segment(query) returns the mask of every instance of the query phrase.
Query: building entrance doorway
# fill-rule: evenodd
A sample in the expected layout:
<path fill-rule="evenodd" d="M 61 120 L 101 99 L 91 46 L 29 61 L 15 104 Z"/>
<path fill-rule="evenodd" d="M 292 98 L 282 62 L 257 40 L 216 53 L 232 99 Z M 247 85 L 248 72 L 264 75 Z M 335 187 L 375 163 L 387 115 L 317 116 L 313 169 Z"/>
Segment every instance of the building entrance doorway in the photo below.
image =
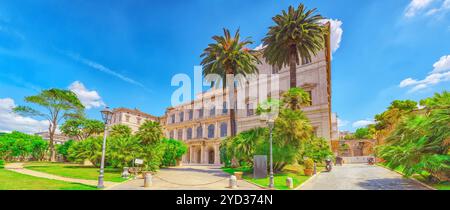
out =
<path fill-rule="evenodd" d="M 208 163 L 210 164 L 214 164 L 214 160 L 215 156 L 214 150 L 210 150 L 208 153 Z"/>

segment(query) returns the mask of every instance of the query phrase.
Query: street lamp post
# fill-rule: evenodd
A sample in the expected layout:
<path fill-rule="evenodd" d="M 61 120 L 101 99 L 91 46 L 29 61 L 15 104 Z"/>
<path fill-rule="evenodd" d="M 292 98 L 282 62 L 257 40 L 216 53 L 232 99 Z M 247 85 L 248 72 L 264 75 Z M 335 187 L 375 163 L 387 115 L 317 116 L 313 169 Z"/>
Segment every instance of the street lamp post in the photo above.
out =
<path fill-rule="evenodd" d="M 108 129 L 108 125 L 111 119 L 113 114 L 109 107 L 104 107 L 106 108 L 101 111 L 102 118 L 104 122 L 105 126 L 104 130 L 104 134 L 102 148 L 102 154 L 100 170 L 100 174 L 98 178 L 98 184 L 97 188 L 104 188 L 104 169 L 105 159 L 106 145 L 106 141 Z"/>

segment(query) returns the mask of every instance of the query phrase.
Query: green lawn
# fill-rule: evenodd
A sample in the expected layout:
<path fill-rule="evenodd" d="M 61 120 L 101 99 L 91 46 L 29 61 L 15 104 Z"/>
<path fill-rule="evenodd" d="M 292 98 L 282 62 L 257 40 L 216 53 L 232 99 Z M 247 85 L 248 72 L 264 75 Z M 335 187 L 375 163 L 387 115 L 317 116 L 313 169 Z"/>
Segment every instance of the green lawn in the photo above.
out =
<path fill-rule="evenodd" d="M 294 183 L 294 188 L 298 187 L 299 185 L 303 183 L 311 177 L 305 176 L 303 171 L 304 167 L 301 165 L 289 165 L 280 173 L 274 175 L 274 179 L 275 189 L 280 190 L 290 190 L 286 185 L 286 180 L 289 176 L 293 179 Z M 235 172 L 244 172 L 243 178 L 247 181 L 254 183 L 261 186 L 265 186 L 265 187 L 269 185 L 269 177 L 262 179 L 256 179 L 252 178 L 252 168 L 223 168 L 222 170 L 227 173 L 232 174 Z M 317 167 L 317 171 L 320 171 L 324 169 L 324 167 Z"/>
<path fill-rule="evenodd" d="M 0 169 L 0 190 L 96 190 L 96 187 L 76 183 L 72 183 L 60 181 L 41 178 L 35 177 L 14 172 L 3 169 Z"/>
<path fill-rule="evenodd" d="M 64 177 L 81 179 L 90 180 L 97 180 L 99 175 L 99 169 L 91 166 L 84 166 L 76 164 L 51 163 L 36 162 L 33 162 L 25 164 L 25 168 L 32 170 L 43 172 Z M 127 180 L 121 177 L 121 170 L 117 169 L 105 168 L 105 175 L 104 180 L 114 182 L 122 182 Z"/>
<path fill-rule="evenodd" d="M 424 171 L 420 174 L 414 174 L 412 177 L 438 190 L 450 190 L 450 182 L 433 183 L 429 183 L 427 180 L 427 178 L 429 175 L 429 173 L 425 171 Z M 401 174 L 403 174 L 403 167 L 399 166 L 401 167 L 399 167 L 393 170 Z M 380 166 L 388 168 L 385 163 L 378 163 Z"/>

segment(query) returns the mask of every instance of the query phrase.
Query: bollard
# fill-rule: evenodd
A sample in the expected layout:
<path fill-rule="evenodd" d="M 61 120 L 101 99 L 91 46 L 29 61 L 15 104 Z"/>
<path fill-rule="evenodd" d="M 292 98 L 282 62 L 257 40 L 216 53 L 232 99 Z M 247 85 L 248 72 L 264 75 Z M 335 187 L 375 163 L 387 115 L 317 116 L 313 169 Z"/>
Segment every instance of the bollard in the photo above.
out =
<path fill-rule="evenodd" d="M 151 173 L 145 173 L 144 178 L 144 188 L 148 188 L 152 186 L 152 177 Z"/>
<path fill-rule="evenodd" d="M 290 177 L 289 176 L 286 180 L 286 185 L 289 189 L 293 189 L 294 187 L 293 183 L 293 179 Z"/>
<path fill-rule="evenodd" d="M 122 174 L 122 178 L 126 178 L 127 179 L 128 178 L 130 174 L 129 173 L 129 168 L 128 167 L 124 167 L 123 170 Z"/>
<path fill-rule="evenodd" d="M 229 188 L 234 189 L 238 188 L 237 187 L 237 180 L 236 176 L 232 175 L 231 176 L 229 180 Z"/>

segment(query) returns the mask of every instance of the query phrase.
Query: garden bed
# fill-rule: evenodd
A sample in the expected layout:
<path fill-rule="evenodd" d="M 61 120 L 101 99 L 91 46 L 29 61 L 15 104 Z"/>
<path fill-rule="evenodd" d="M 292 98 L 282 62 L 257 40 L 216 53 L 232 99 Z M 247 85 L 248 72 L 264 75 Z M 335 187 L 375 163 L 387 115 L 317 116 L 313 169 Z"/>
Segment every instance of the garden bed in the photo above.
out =
<path fill-rule="evenodd" d="M 303 171 L 304 167 L 301 165 L 290 165 L 285 167 L 283 171 L 274 175 L 274 179 L 275 189 L 280 190 L 290 190 L 286 185 L 286 179 L 290 176 L 293 180 L 294 186 L 293 190 L 312 177 L 309 176 L 305 176 Z M 252 178 L 253 174 L 253 169 L 246 167 L 240 168 L 222 168 L 223 171 L 229 174 L 234 174 L 234 172 L 244 172 L 243 178 L 247 181 L 256 185 L 264 187 L 268 187 L 270 178 L 269 177 L 262 179 L 256 179 Z M 317 172 L 323 171 L 324 167 L 317 167 Z"/>

